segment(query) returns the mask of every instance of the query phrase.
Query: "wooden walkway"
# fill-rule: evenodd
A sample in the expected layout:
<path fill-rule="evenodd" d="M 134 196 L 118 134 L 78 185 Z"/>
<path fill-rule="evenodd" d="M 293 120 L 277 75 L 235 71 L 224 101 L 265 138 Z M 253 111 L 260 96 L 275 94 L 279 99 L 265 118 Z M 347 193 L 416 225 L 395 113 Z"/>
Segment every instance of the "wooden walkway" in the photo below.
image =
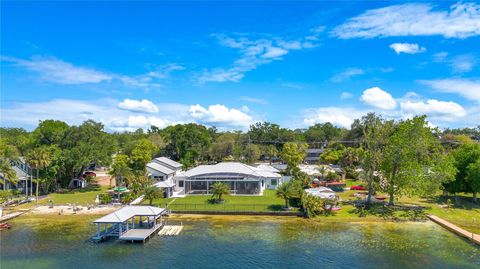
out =
<path fill-rule="evenodd" d="M 0 216 L 0 222 L 6 221 L 12 219 L 25 213 L 26 212 L 14 212 L 16 213 L 12 213 L 5 215 L 4 214 L 1 218 Z"/>
<path fill-rule="evenodd" d="M 184 227 L 180 225 L 166 225 L 159 231 L 158 235 L 163 236 L 174 236 L 180 234 L 183 228 Z"/>
<path fill-rule="evenodd" d="M 144 241 L 148 238 L 159 229 L 159 228 L 163 226 L 160 224 L 156 224 L 153 228 L 149 229 L 131 229 L 128 231 L 122 234 L 119 238 L 120 240 L 129 241 Z"/>
<path fill-rule="evenodd" d="M 467 231 L 445 220 L 434 215 L 428 215 L 427 217 L 434 222 L 451 231 L 455 233 L 460 236 L 464 237 L 479 245 L 480 245 L 480 235 Z"/>

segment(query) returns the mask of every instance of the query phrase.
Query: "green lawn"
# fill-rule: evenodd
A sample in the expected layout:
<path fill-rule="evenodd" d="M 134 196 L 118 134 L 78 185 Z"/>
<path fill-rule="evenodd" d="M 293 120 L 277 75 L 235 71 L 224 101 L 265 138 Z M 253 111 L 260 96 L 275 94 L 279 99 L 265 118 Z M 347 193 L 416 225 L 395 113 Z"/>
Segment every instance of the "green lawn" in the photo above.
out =
<path fill-rule="evenodd" d="M 45 205 L 50 204 L 48 200 L 52 200 L 53 205 L 65 205 L 69 204 L 84 205 L 94 204 L 97 195 L 101 194 L 105 194 L 109 187 L 103 186 L 102 187 L 93 185 L 83 189 L 74 189 L 64 193 L 51 193 L 45 198 L 39 200 L 38 203 L 40 205 Z M 17 209 L 27 208 L 35 206 L 35 202 L 20 205 Z"/>
<path fill-rule="evenodd" d="M 426 212 L 435 215 L 471 232 L 480 234 L 480 203 L 476 203 L 470 202 L 471 194 L 460 194 L 457 202 L 452 198 L 453 206 L 449 208 L 441 207 L 442 204 L 446 204 L 446 198 L 442 196 L 437 196 L 433 199 L 429 199 L 416 197 L 402 197 L 397 201 L 401 204 L 413 204 L 427 207 Z"/>
<path fill-rule="evenodd" d="M 429 199 L 417 197 L 400 197 L 395 201 L 396 205 L 416 205 L 425 207 L 425 213 L 435 215 L 471 232 L 480 234 L 480 203 L 476 204 L 470 201 L 471 197 L 471 194 L 463 194 L 459 195 L 460 199 L 450 208 L 445 208 L 440 205 L 446 204 L 446 198 L 439 194 L 432 199 Z M 352 205 L 343 205 L 341 211 L 336 212 L 335 218 L 339 218 L 351 220 L 353 221 L 355 218 L 360 219 L 359 214 Z M 356 199 L 350 195 L 359 191 L 346 191 L 337 193 L 343 202 Z M 367 215 L 363 218 L 374 220 L 376 218 L 382 218 L 385 216 L 377 212 L 370 214 L 367 211 Z M 405 215 L 405 211 L 398 211 L 392 213 L 391 217 L 397 217 L 401 218 Z M 378 194 L 380 195 L 387 196 L 386 194 Z M 454 202 L 453 198 L 450 199 Z"/>
<path fill-rule="evenodd" d="M 284 200 L 277 197 L 276 198 L 274 190 L 265 190 L 263 196 L 224 196 L 225 202 L 220 204 L 213 203 L 210 201 L 211 197 L 210 195 L 189 195 L 183 198 L 177 198 L 170 204 L 169 208 L 176 211 L 188 210 L 203 211 L 201 210 L 218 211 L 255 211 L 259 212 L 268 211 L 280 211 L 284 205 Z M 171 202 L 174 199 L 157 199 L 152 203 L 158 206 L 165 207 L 167 203 Z M 149 203 L 149 201 L 144 201 L 145 205 Z"/>

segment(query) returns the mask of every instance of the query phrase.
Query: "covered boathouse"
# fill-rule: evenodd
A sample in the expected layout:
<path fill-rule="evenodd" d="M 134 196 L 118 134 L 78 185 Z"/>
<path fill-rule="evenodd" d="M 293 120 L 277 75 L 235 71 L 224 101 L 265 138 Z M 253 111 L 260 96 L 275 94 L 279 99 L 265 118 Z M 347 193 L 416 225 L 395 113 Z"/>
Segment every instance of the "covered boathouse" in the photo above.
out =
<path fill-rule="evenodd" d="M 166 209 L 150 206 L 126 206 L 103 217 L 98 219 L 93 222 L 97 227 L 97 233 L 91 238 L 95 241 L 101 241 L 113 237 L 125 241 L 141 241 L 143 242 L 153 234 L 160 228 L 162 227 L 163 221 L 162 216 L 166 213 Z"/>

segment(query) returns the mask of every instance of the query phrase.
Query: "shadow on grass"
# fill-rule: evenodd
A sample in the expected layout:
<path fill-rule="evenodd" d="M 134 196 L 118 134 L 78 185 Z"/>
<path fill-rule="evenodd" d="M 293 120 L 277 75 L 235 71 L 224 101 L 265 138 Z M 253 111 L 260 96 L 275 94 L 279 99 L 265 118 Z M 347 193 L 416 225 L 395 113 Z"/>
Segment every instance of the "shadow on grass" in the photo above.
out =
<path fill-rule="evenodd" d="M 472 197 L 469 197 L 461 195 L 457 195 L 457 199 L 453 196 L 448 196 L 440 195 L 442 196 L 437 196 L 425 199 L 426 203 L 439 204 L 450 204 L 451 202 L 451 208 L 460 209 L 470 210 L 475 209 L 480 209 L 480 203 L 474 203 Z"/>
<path fill-rule="evenodd" d="M 268 205 L 267 208 L 268 210 L 275 211 L 285 211 L 285 210 L 283 205 L 274 204 L 276 205 Z"/>
<path fill-rule="evenodd" d="M 58 194 L 67 194 L 84 193 L 97 191 L 101 191 L 101 187 L 99 185 L 95 184 L 91 184 L 84 188 L 68 189 L 61 189 L 56 192 Z"/>

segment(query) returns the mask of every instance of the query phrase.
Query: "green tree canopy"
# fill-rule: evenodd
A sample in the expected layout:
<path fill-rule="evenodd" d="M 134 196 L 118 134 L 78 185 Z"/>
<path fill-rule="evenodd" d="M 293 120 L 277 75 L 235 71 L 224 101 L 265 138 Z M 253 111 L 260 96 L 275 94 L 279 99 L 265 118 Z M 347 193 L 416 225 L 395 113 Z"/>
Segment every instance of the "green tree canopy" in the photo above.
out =
<path fill-rule="evenodd" d="M 295 169 L 296 169 L 298 165 L 302 163 L 306 156 L 306 150 L 308 146 L 306 143 L 295 143 L 289 142 L 284 144 L 283 148 L 280 155 L 283 161 L 287 162 L 287 169 L 290 173 Z"/>

